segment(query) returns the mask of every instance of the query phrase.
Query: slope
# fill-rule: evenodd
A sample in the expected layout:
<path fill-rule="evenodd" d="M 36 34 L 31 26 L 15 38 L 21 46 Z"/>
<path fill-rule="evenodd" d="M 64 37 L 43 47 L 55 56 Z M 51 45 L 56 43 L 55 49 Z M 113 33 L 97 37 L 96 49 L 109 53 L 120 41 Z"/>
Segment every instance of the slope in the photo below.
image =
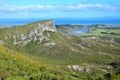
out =
<path fill-rule="evenodd" d="M 54 25 L 54 21 L 50 20 L 46 20 L 44 21 L 40 21 L 32 23 L 26 25 L 9 28 L 3 29 L 0 30 L 0 43 L 11 49 L 24 53 L 28 53 L 29 56 L 39 61 L 39 60 L 43 62 L 44 63 L 51 64 L 59 64 L 63 65 L 75 64 L 88 63 L 107 64 L 110 62 L 116 60 L 114 59 L 119 59 L 119 57 L 120 45 L 113 44 L 109 43 L 100 42 L 100 41 L 91 40 L 77 36 L 65 34 L 58 31 Z M 48 60 L 45 63 L 46 58 Z M 50 63 L 48 61 L 52 61 Z M 56 61 L 57 59 L 57 63 Z"/>
<path fill-rule="evenodd" d="M 83 37 L 72 35 L 65 34 L 61 32 L 58 31 L 54 25 L 54 22 L 51 20 L 46 20 L 44 21 L 40 21 L 32 23 L 26 25 L 9 28 L 0 29 L 0 43 L 10 49 L 20 53 L 21 56 L 22 54 L 28 57 L 33 60 L 37 61 L 39 65 L 39 63 L 51 66 L 58 69 L 58 70 L 55 71 L 51 73 L 51 71 L 45 69 L 45 74 L 48 78 L 49 74 L 53 76 L 52 77 L 56 78 L 54 74 L 58 75 L 57 78 L 66 78 L 66 76 L 67 74 L 67 80 L 71 80 L 68 78 L 72 78 L 76 79 L 83 78 L 79 76 L 85 76 L 83 77 L 85 80 L 88 78 L 88 74 L 90 78 L 91 75 L 97 76 L 94 74 L 105 74 L 111 72 L 111 69 L 105 67 L 111 67 L 109 64 L 110 63 L 117 60 L 119 63 L 120 56 L 119 51 L 120 53 L 120 45 L 95 40 L 91 40 Z M 63 75 L 60 71 L 60 75 L 58 71 L 60 69 L 61 69 L 67 72 L 68 73 Z M 26 67 L 23 66 L 23 72 L 25 72 L 25 76 L 27 74 Z M 41 72 L 39 72 L 39 68 L 37 67 L 38 73 L 37 71 L 38 75 L 40 73 L 41 75 Z M 21 65 L 26 65 L 29 64 L 25 62 L 25 63 Z M 32 72 L 31 69 L 29 69 L 31 74 L 32 73 L 35 71 Z M 11 51 L 9 51 L 5 53 L 9 53 Z M 14 64 L 10 64 L 12 65 L 16 64 L 15 62 Z M 44 71 L 44 67 L 42 70 Z M 46 74 L 46 70 L 47 72 L 47 76 Z M 21 62 L 21 57 L 20 60 Z M 34 65 L 33 68 L 35 67 Z M 85 71 L 85 75 L 84 73 Z"/>
<path fill-rule="evenodd" d="M 11 80 L 30 80 L 28 79 L 33 80 L 53 80 L 53 79 L 57 80 L 61 79 L 64 80 L 68 79 L 75 80 L 79 78 L 74 78 L 76 77 L 72 76 L 68 73 L 64 72 L 60 70 L 56 70 L 55 68 L 43 65 L 44 64 L 40 64 L 40 62 L 36 61 L 25 56 L 20 54 L 21 53 L 16 52 L 5 47 L 1 45 L 0 46 L 0 79 Z"/>

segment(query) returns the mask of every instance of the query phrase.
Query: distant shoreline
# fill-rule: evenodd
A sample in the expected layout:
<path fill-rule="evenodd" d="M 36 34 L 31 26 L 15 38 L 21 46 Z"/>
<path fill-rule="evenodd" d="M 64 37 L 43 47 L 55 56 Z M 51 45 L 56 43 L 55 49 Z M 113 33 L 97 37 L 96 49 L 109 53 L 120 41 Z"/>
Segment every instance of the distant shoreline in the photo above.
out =
<path fill-rule="evenodd" d="M 52 20 L 56 21 L 55 22 L 55 25 L 68 25 L 66 24 L 71 25 L 85 25 L 98 24 L 102 24 L 113 25 L 111 24 L 116 25 L 120 25 L 120 19 L 115 18 L 111 19 L 104 18 L 106 19 L 102 18 L 104 19 L 100 18 L 86 19 L 72 18 L 56 18 Z M 29 23 L 38 21 L 42 20 L 46 20 L 48 19 L 38 18 L 31 18 L 29 19 L 0 19 L 0 25 L 5 26 L 13 26 L 22 25 L 29 24 Z"/>

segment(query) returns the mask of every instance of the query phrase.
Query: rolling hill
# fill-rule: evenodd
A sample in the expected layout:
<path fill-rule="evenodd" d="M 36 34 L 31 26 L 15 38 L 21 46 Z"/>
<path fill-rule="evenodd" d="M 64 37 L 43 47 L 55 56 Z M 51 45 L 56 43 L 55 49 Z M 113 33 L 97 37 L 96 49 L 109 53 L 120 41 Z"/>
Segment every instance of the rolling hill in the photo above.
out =
<path fill-rule="evenodd" d="M 109 64 L 116 61 L 119 63 L 120 61 L 120 53 L 119 55 L 120 49 L 120 45 L 107 42 L 103 42 L 98 40 L 94 40 L 88 39 L 84 37 L 73 35 L 66 34 L 61 32 L 55 27 L 54 22 L 53 20 L 46 20 L 44 21 L 40 21 L 32 23 L 25 25 L 8 28 L 6 28 L 0 29 L 0 41 L 1 47 L 0 52 L 1 57 L 0 60 L 4 63 L 0 63 L 5 65 L 7 66 L 2 66 L 1 71 L 1 73 L 0 71 L 2 77 L 12 77 L 12 78 L 17 76 L 21 78 L 21 79 L 35 78 L 35 80 L 40 80 L 38 79 L 42 78 L 46 80 L 51 80 L 55 78 L 54 80 L 74 80 L 72 79 L 78 80 L 95 79 L 102 79 L 107 76 L 103 76 L 109 73 L 112 75 L 114 75 L 110 73 L 115 69 Z M 120 78 L 115 75 L 115 79 Z M 42 74 L 46 76 L 41 77 Z M 8 64 L 12 66 L 10 66 L 6 65 Z M 117 69 L 119 69 L 118 66 Z M 57 76 L 57 77 L 54 76 L 58 75 Z"/>

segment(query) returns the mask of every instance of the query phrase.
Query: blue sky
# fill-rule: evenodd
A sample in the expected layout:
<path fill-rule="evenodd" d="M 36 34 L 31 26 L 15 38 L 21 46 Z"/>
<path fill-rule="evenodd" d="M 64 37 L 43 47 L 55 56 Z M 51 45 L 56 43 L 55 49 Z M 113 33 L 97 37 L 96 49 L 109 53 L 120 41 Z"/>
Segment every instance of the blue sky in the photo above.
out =
<path fill-rule="evenodd" d="M 0 18 L 90 18 L 105 17 L 120 18 L 120 0 L 0 0 Z"/>

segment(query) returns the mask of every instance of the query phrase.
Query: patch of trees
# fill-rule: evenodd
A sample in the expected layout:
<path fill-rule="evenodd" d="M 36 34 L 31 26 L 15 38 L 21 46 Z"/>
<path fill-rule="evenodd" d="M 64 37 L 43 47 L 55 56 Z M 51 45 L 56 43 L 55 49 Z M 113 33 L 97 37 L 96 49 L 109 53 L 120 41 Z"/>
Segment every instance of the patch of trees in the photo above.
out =
<path fill-rule="evenodd" d="M 115 42 L 120 43 L 120 38 L 114 38 L 114 40 Z"/>
<path fill-rule="evenodd" d="M 101 34 L 109 34 L 106 32 L 101 32 Z"/>
<path fill-rule="evenodd" d="M 120 35 L 119 33 L 116 33 L 112 32 L 108 34 L 115 35 Z"/>
<path fill-rule="evenodd" d="M 120 62 L 115 61 L 115 62 L 110 63 L 109 65 L 110 65 L 114 68 L 114 72 L 116 75 L 120 74 Z"/>
<path fill-rule="evenodd" d="M 104 32 L 102 30 L 101 34 L 107 34 L 116 35 L 120 35 L 119 33 L 110 32 L 112 33 Z"/>

